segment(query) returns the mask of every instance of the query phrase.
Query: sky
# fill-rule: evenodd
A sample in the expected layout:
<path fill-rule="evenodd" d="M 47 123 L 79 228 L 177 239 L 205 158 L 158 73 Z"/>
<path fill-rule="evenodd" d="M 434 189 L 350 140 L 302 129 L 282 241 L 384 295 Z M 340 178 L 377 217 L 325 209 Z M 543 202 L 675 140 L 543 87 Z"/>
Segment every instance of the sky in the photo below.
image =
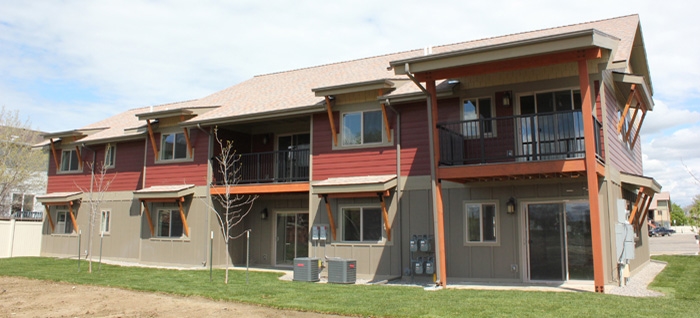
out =
<path fill-rule="evenodd" d="M 700 183 L 692 174 L 700 178 L 700 68 L 697 13 L 689 7 L 687 1 L 556 1 L 542 0 L 520 1 L 396 1 L 392 0 L 324 1 L 245 1 L 175 1 L 163 0 L 141 1 L 45 1 L 41 0 L 23 1 L 0 0 L 0 105 L 9 110 L 18 110 L 34 129 L 50 132 L 76 129 L 132 108 L 200 98 L 258 75 L 415 49 L 635 14 L 640 16 L 654 93 L 655 108 L 645 119 L 641 134 L 644 174 L 655 178 L 671 196 L 673 202 L 685 207 L 700 193 Z"/>

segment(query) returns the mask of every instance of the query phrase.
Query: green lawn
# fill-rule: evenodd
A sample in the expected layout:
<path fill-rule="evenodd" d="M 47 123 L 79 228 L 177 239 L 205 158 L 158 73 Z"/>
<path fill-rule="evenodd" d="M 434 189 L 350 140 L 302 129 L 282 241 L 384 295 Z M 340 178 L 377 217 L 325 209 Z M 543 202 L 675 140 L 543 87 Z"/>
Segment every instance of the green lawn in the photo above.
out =
<path fill-rule="evenodd" d="M 0 276 L 18 276 L 36 279 L 116 287 L 145 291 L 154 291 L 183 295 L 194 295 L 217 299 L 256 304 L 278 308 L 351 315 L 413 317 L 496 316 L 540 317 L 545 316 L 567 317 L 616 316 L 632 317 L 669 316 L 697 316 L 700 312 L 700 258 L 693 256 L 664 256 L 656 258 L 669 264 L 650 286 L 668 296 L 653 298 L 636 298 L 588 293 L 502 291 L 458 290 L 450 289 L 432 292 L 412 287 L 324 284 L 280 281 L 277 274 L 250 272 L 250 283 L 246 284 L 246 273 L 242 271 L 232 271 L 229 285 L 223 284 L 224 270 L 214 270 L 214 282 L 209 282 L 209 271 L 199 270 L 184 271 L 112 266 L 103 264 L 100 272 L 87 273 L 87 264 L 83 263 L 79 273 L 76 260 L 45 258 L 22 258 L 0 259 Z"/>

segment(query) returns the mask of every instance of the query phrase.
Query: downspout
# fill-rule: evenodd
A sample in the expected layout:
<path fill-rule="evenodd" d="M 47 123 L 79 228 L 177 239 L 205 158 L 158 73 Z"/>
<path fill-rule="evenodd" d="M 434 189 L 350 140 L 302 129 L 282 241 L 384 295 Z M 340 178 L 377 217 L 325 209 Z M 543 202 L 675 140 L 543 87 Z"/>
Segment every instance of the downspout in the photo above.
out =
<path fill-rule="evenodd" d="M 399 226 L 400 232 L 403 228 L 403 217 L 399 215 L 401 209 L 400 209 L 402 193 L 401 172 L 401 117 L 399 112 L 395 108 L 391 106 L 389 98 L 385 99 L 385 106 L 392 110 L 396 115 L 396 131 L 395 135 L 396 145 L 396 167 L 397 175 L 396 198 L 397 205 L 396 210 L 396 214 L 399 218 Z M 400 253 L 399 270 L 399 276 L 403 276 L 403 268 L 402 264 L 403 260 L 403 248 L 398 249 Z M 409 261 L 409 269 L 410 267 L 410 259 Z"/>
<path fill-rule="evenodd" d="M 427 113 L 428 119 L 430 170 L 431 176 L 431 187 L 432 209 L 434 228 L 434 236 L 439 232 L 438 218 L 437 193 L 437 181 L 435 158 L 433 123 L 432 108 L 432 98 L 430 94 L 413 75 L 410 71 L 410 67 L 408 63 L 405 63 L 404 67 L 406 74 L 423 93 L 427 95 Z M 439 248 L 435 248 L 436 258 L 436 269 L 437 277 L 440 278 L 446 273 L 442 273 L 443 264 L 441 264 L 443 259 Z M 444 286 L 446 282 L 441 280 L 438 284 Z"/>

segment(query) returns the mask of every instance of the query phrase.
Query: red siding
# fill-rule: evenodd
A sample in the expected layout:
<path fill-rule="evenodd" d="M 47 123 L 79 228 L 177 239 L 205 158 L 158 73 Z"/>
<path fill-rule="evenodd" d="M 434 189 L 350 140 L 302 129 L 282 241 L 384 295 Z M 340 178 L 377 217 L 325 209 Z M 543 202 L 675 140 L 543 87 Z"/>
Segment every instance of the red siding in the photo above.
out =
<path fill-rule="evenodd" d="M 108 169 L 105 178 L 107 180 L 113 180 L 108 191 L 131 191 L 140 189 L 142 178 L 143 157 L 144 151 L 144 140 L 116 144 L 115 168 Z M 81 191 L 80 188 L 84 189 L 88 189 L 90 184 L 90 168 L 84 164 L 82 173 L 56 174 L 56 167 L 53 160 L 53 156 L 50 152 L 50 161 L 48 176 L 47 193 Z M 91 145 L 88 149 L 95 149 L 95 162 L 104 162 L 105 148 L 105 144 L 100 145 Z M 82 161 L 92 161 L 92 152 L 87 149 L 81 150 Z M 60 149 L 56 152 L 60 155 Z M 99 165 L 95 168 L 100 169 Z"/>
<path fill-rule="evenodd" d="M 403 105 L 394 106 L 401 112 L 401 174 L 405 176 L 409 176 L 430 175 L 429 128 L 427 117 L 427 107 L 425 102 L 420 102 Z"/>
<path fill-rule="evenodd" d="M 638 139 L 634 149 L 630 150 L 621 140 L 620 135 L 617 131 L 618 109 L 618 104 L 613 89 L 609 85 L 604 85 L 605 101 L 605 110 L 607 114 L 606 133 L 609 138 L 606 147 L 606 158 L 607 162 L 620 171 L 638 175 L 643 174 L 642 168 L 641 147 L 641 140 Z"/>
<path fill-rule="evenodd" d="M 199 186 L 207 184 L 207 178 L 209 147 L 209 135 L 198 129 L 192 129 L 190 132 L 190 138 L 194 148 L 194 160 L 186 162 L 156 163 L 155 164 L 153 150 L 149 140 L 148 143 L 146 161 L 146 187 L 161 185 L 194 184 Z M 156 133 L 156 141 L 160 140 L 160 134 Z"/>

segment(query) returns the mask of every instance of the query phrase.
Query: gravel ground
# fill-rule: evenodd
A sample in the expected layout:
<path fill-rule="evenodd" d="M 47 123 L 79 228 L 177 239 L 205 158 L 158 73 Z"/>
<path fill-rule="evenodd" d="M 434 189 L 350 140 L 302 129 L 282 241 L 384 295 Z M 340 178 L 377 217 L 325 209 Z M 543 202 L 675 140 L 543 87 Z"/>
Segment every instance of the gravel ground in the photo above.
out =
<path fill-rule="evenodd" d="M 662 296 L 665 294 L 647 289 L 648 284 L 652 282 L 656 276 L 665 268 L 666 264 L 665 262 L 656 261 L 652 260 L 641 270 L 631 277 L 627 285 L 623 287 L 615 286 L 606 286 L 606 293 L 624 296 L 637 297 L 657 297 Z"/>

